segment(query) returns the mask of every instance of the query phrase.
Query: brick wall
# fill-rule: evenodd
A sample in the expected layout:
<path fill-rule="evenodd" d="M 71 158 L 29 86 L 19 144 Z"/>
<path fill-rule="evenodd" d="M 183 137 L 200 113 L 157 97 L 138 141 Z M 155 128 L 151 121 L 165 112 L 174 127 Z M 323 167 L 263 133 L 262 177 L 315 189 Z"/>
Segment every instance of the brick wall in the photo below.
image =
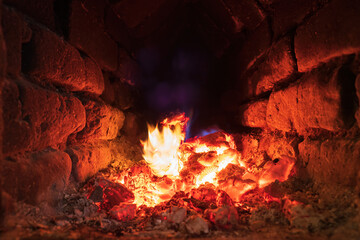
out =
<path fill-rule="evenodd" d="M 237 58 L 232 58 L 237 74 L 238 97 L 236 103 L 236 122 L 257 135 L 266 138 L 280 137 L 279 139 L 295 138 L 291 145 L 282 141 L 275 144 L 277 149 L 282 149 L 279 154 L 296 156 L 309 175 L 319 186 L 324 184 L 329 186 L 336 185 L 354 187 L 359 184 L 360 154 L 358 145 L 360 141 L 359 99 L 360 95 L 359 59 L 360 45 L 359 18 L 360 1 L 341 0 L 325 1 L 281 1 L 258 1 L 266 15 L 267 21 L 256 28 L 248 33 L 239 50 L 235 54 Z M 256 144 L 250 145 L 253 136 L 241 136 L 245 145 L 257 152 L 263 151 L 272 158 L 278 157 L 270 152 L 271 144 L 260 145 L 263 139 Z M 267 29 L 261 26 L 268 23 Z M 293 149 L 288 154 L 286 149 Z M 253 39 L 254 34 L 258 40 Z"/>
<path fill-rule="evenodd" d="M 4 129 L 3 136 L 4 167 L 2 171 L 5 191 L 17 199 L 33 203 L 57 198 L 71 178 L 81 183 L 116 159 L 121 159 L 125 163 L 140 156 L 129 156 L 137 147 L 138 137 L 142 132 L 141 112 L 135 110 L 138 99 L 136 85 L 140 72 L 134 53 L 141 48 L 155 43 L 165 55 L 170 52 L 186 23 L 197 31 L 204 45 L 216 58 L 218 76 L 214 75 L 217 94 L 207 93 L 213 100 L 214 106 L 222 109 L 221 113 L 211 117 L 233 129 L 240 127 L 247 130 L 236 136 L 243 158 L 256 158 L 259 164 L 270 159 L 280 158 L 284 155 L 300 159 L 298 165 L 319 185 L 333 183 L 351 187 L 355 187 L 360 167 L 358 146 L 360 117 L 359 104 L 360 91 L 359 62 L 360 43 L 359 20 L 360 1 L 345 0 L 245 0 L 240 2 L 231 0 L 166 1 L 124 0 L 120 1 L 78 0 L 3 0 L 1 19 L 6 52 L 1 50 L 0 70 L 4 70 L 4 88 L 2 93 Z M 224 89 L 223 96 L 219 94 Z"/>
<path fill-rule="evenodd" d="M 4 103 L 4 128 L 2 149 L 4 156 L 1 172 L 4 191 L 13 198 L 31 203 L 56 200 L 70 181 L 82 182 L 115 160 L 121 160 L 125 166 L 130 160 L 139 160 L 139 142 L 139 135 L 143 133 L 145 123 L 136 108 L 136 104 L 138 96 L 135 84 L 140 74 L 139 66 L 132 56 L 137 46 L 142 45 L 143 40 L 142 36 L 151 33 L 143 33 L 143 25 L 149 24 L 147 18 L 155 20 L 151 26 L 156 30 L 159 24 L 169 16 L 163 16 L 165 1 L 158 1 L 151 9 L 143 8 L 140 16 L 130 13 L 119 18 L 120 4 L 131 10 L 131 0 L 112 4 L 108 1 L 86 0 L 59 1 L 55 0 L 42 0 L 28 1 L 6 0 L 2 4 L 0 40 L 0 48 L 6 47 L 6 51 L 0 50 L 0 79 L 4 86 L 1 96 Z"/>

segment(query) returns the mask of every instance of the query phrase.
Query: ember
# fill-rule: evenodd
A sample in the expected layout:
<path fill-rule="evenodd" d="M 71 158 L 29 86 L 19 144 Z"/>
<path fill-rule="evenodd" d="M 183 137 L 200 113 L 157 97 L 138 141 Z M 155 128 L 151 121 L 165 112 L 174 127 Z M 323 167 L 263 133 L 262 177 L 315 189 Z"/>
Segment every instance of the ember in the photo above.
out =
<path fill-rule="evenodd" d="M 281 181 L 286 181 L 296 160 L 284 156 L 277 161 L 269 161 L 259 166 L 255 166 L 255 162 L 243 161 L 237 149 L 232 135 L 220 131 L 201 137 L 196 137 L 185 141 L 185 132 L 186 124 L 189 119 L 182 113 L 163 120 L 160 125 L 155 127 L 149 126 L 148 140 L 142 142 L 144 152 L 143 156 L 144 160 L 132 167 L 121 172 L 109 179 L 103 179 L 97 180 L 95 186 L 89 194 L 89 198 L 99 205 L 99 210 L 105 210 L 114 218 L 120 221 L 128 221 L 135 218 L 137 206 L 140 214 L 144 215 L 142 209 L 152 207 L 158 208 L 166 205 L 175 206 L 178 208 L 167 209 L 160 217 L 160 221 L 178 222 L 178 218 L 185 219 L 186 213 L 182 212 L 181 207 L 185 207 L 205 216 L 210 222 L 223 229 L 233 228 L 238 223 L 238 213 L 235 204 L 241 204 L 242 196 L 252 190 L 263 188 L 276 180 Z M 195 215 L 189 221 L 199 221 Z M 206 232 L 206 228 L 194 232 Z M 194 230 L 187 226 L 190 232 Z"/>

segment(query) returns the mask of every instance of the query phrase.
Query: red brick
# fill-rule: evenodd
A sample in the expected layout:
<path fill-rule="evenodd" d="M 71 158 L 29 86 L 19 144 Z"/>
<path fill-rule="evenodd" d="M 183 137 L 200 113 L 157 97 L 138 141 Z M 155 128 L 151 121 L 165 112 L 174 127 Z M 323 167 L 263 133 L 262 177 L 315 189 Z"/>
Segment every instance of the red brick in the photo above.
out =
<path fill-rule="evenodd" d="M 335 184 L 348 187 L 355 187 L 357 175 L 360 169 L 360 164 L 359 160 L 360 156 L 360 141 L 357 139 L 329 139 L 325 141 L 317 140 L 312 140 L 306 139 L 305 141 L 299 144 L 299 158 L 305 167 L 310 176 L 316 184 L 325 184 L 331 186 Z"/>
<path fill-rule="evenodd" d="M 133 79 L 131 71 L 125 72 L 122 76 L 119 71 L 117 72 L 119 78 L 114 78 L 113 76 L 109 76 L 105 75 L 105 89 L 101 97 L 104 101 L 122 110 L 126 110 L 134 106 L 135 102 L 136 94 L 136 87 L 128 84 L 128 83 L 122 81 L 132 81 Z M 126 67 L 123 69 L 127 68 L 129 63 L 125 63 Z"/>
<path fill-rule="evenodd" d="M 37 81 L 57 86 L 66 88 L 67 90 L 74 91 L 86 92 L 97 95 L 101 94 L 104 88 L 104 82 L 101 70 L 94 61 L 86 57 L 83 59 L 77 50 L 54 33 L 35 25 L 32 25 L 33 33 L 31 40 L 24 49 L 24 70 L 29 76 Z"/>
<path fill-rule="evenodd" d="M 239 75 L 241 75 L 254 64 L 256 60 L 260 57 L 270 48 L 271 44 L 271 36 L 270 29 L 269 25 L 267 21 L 263 21 L 263 22 L 258 28 L 251 32 L 246 36 L 246 40 L 241 44 L 241 48 L 237 54 L 236 61 L 237 66 Z"/>
<path fill-rule="evenodd" d="M 289 77 L 294 73 L 296 69 L 296 65 L 291 48 L 291 39 L 288 37 L 282 39 L 272 46 L 267 54 L 264 56 L 265 60 L 255 67 L 257 68 L 253 73 L 248 79 L 249 89 L 249 95 L 254 96 L 263 93 L 272 89 L 276 84 Z"/>
<path fill-rule="evenodd" d="M 351 97 L 348 92 L 347 87 L 353 83 L 355 77 L 346 68 L 342 67 L 335 68 L 331 66 L 326 66 L 322 68 L 304 75 L 298 82 L 283 90 L 273 92 L 270 96 L 267 111 L 267 125 L 273 128 L 285 131 L 290 131 L 295 130 L 302 134 L 312 129 L 324 129 L 330 131 L 338 131 L 350 127 L 353 122 L 352 110 L 347 108 L 352 108 L 343 104 L 348 102 L 347 98 Z"/>
<path fill-rule="evenodd" d="M 254 133 L 250 134 L 246 133 L 240 134 L 236 134 L 235 137 L 236 142 L 243 161 L 248 162 L 254 162 L 255 159 L 255 165 L 259 165 L 266 161 L 271 160 L 285 156 L 292 158 L 297 158 L 297 145 L 300 140 L 295 137 L 289 137 L 284 134 L 275 134 L 272 132 L 263 131 L 260 133 Z"/>
<path fill-rule="evenodd" d="M 100 170 L 105 168 L 112 162 L 116 160 L 113 164 L 119 169 L 125 169 L 130 167 L 133 163 L 142 159 L 142 151 L 141 147 L 129 141 L 125 137 L 121 137 L 111 141 L 102 140 L 98 140 L 91 142 L 78 145 L 69 146 L 66 151 L 70 155 L 72 162 L 73 169 L 72 174 L 76 181 L 83 182 L 95 174 Z"/>
<path fill-rule="evenodd" d="M 240 110 L 240 115 L 241 123 L 243 126 L 254 127 L 262 128 L 267 127 L 266 118 L 266 111 L 267 109 L 268 99 L 257 101 L 256 101 L 241 107 Z"/>
<path fill-rule="evenodd" d="M 305 17 L 314 12 L 324 4 L 326 0 L 280 0 L 282 1 L 277 1 L 271 5 L 271 7 L 273 14 L 273 30 L 276 37 L 283 34 L 302 23 Z"/>
<path fill-rule="evenodd" d="M 52 149 L 48 149 L 43 151 L 22 155 L 7 157 L 3 163 L 3 168 L 1 171 L 4 181 L 2 183 L 4 191 L 10 194 L 15 199 L 19 201 L 24 201 L 31 204 L 39 203 L 43 201 L 52 202 L 58 200 L 62 197 L 62 193 L 68 182 L 71 171 L 71 160 L 68 154 L 64 152 Z"/>
<path fill-rule="evenodd" d="M 96 95 L 101 95 L 104 90 L 105 86 L 104 78 L 102 72 L 100 68 L 95 61 L 88 57 L 84 57 L 85 73 L 85 79 L 82 80 L 86 83 L 84 89 L 81 90 L 84 91 L 92 93 Z"/>
<path fill-rule="evenodd" d="M 265 13 L 260 9 L 255 0 L 244 0 L 240 1 L 234 0 L 223 0 L 223 1 L 228 7 L 232 13 L 232 15 L 239 18 L 242 23 L 244 23 L 245 27 L 249 28 L 250 29 L 254 29 L 262 23 L 265 17 Z"/>
<path fill-rule="evenodd" d="M 113 159 L 112 154 L 110 148 L 110 143 L 107 141 L 98 141 L 91 143 L 86 143 L 81 145 L 73 146 L 68 147 L 66 151 L 70 156 L 72 161 L 72 174 L 77 181 L 83 182 L 95 174 L 100 170 L 106 168 Z"/>
<path fill-rule="evenodd" d="M 39 22 L 39 23 L 43 24 L 52 30 L 57 30 L 56 24 L 56 20 L 55 16 L 56 16 L 54 9 L 55 9 L 55 5 L 54 4 L 55 0 L 4 0 L 4 3 L 14 7 L 23 13 L 29 16 Z"/>
<path fill-rule="evenodd" d="M 306 24 L 298 28 L 295 37 L 295 51 L 298 64 L 298 68 L 300 72 L 305 72 L 313 68 L 321 63 L 326 62 L 335 57 L 347 54 L 351 54 L 360 51 L 360 29 L 356 23 L 360 22 L 360 15 L 358 14 L 360 10 L 360 4 L 351 0 L 334 0 L 316 13 L 316 15 L 312 16 Z"/>
<path fill-rule="evenodd" d="M 125 115 L 125 119 L 124 124 L 121 130 L 122 135 L 126 136 L 130 139 L 134 140 L 138 142 L 141 137 L 146 137 L 147 131 L 146 123 L 144 119 L 139 116 L 141 115 L 131 112 L 126 112 Z"/>
<path fill-rule="evenodd" d="M 82 5 L 80 0 L 74 0 L 71 4 L 71 8 L 69 22 L 69 34 L 68 39 L 71 44 L 83 51 L 91 57 L 104 69 L 111 71 L 115 71 L 117 66 L 117 55 L 118 47 L 115 41 L 110 38 L 105 31 L 104 24 L 97 21 L 96 16 L 93 15 Z"/>
<path fill-rule="evenodd" d="M 85 125 L 85 111 L 84 107 L 78 99 L 72 96 L 64 96 L 52 91 L 50 91 L 34 85 L 24 80 L 6 81 L 4 88 L 4 121 L 5 128 L 4 131 L 4 136 L 7 140 L 2 147 L 5 154 L 27 151 L 41 150 L 48 146 L 54 146 L 66 142 L 69 135 L 77 132 L 83 129 Z"/>
<path fill-rule="evenodd" d="M 86 110 L 86 125 L 84 129 L 76 136 L 77 140 L 86 141 L 97 139 L 107 140 L 116 138 L 119 132 L 123 125 L 125 118 L 124 113 L 120 110 L 116 108 L 110 106 L 103 103 L 97 102 L 91 100 L 87 100 L 83 102 Z"/>
<path fill-rule="evenodd" d="M 105 88 L 101 96 L 101 100 L 102 99 L 107 103 L 111 105 L 115 100 L 115 92 L 113 87 L 112 86 L 113 83 L 111 82 L 109 74 L 105 73 L 104 74 L 104 82 Z"/>

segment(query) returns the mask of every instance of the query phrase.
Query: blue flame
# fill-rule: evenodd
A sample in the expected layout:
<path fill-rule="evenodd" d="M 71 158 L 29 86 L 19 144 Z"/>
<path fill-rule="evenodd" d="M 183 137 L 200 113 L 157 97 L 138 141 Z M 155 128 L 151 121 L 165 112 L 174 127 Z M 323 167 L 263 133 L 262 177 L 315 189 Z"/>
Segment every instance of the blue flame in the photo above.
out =
<path fill-rule="evenodd" d="M 210 128 L 202 130 L 199 135 L 199 136 L 203 137 L 201 136 L 205 136 L 219 131 L 219 130 L 221 130 L 216 127 L 212 127 L 214 128 Z"/>

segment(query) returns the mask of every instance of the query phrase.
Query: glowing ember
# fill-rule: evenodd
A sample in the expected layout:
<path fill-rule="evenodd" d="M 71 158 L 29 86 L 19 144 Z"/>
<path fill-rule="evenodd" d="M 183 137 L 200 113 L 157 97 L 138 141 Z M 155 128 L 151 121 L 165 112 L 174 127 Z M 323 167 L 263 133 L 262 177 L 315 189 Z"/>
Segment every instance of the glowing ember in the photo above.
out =
<path fill-rule="evenodd" d="M 238 151 L 232 135 L 220 131 L 201 137 L 195 137 L 184 142 L 186 124 L 189 119 L 182 113 L 163 120 L 160 127 L 148 126 L 148 139 L 142 142 L 144 153 L 144 162 L 120 173 L 113 181 L 126 186 L 134 195 L 134 204 L 152 207 L 162 202 L 170 200 L 177 192 L 182 191 L 196 198 L 196 192 L 209 191 L 216 197 L 215 191 L 221 192 L 230 199 L 225 202 L 239 203 L 245 193 L 256 188 L 263 188 L 276 180 L 285 181 L 288 177 L 295 163 L 294 159 L 287 157 L 283 157 L 277 162 L 269 161 L 259 168 L 253 163 L 241 161 L 241 155 Z"/>

